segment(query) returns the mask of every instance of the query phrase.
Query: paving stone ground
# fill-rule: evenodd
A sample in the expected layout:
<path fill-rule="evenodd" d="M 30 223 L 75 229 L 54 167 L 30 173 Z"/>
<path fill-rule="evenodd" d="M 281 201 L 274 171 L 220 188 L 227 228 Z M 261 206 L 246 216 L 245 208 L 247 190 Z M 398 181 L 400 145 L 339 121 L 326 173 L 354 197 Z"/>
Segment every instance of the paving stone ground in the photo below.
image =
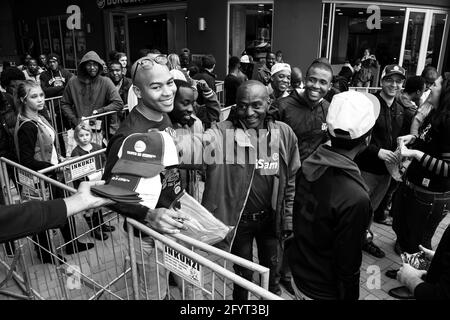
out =
<path fill-rule="evenodd" d="M 132 281 L 130 272 L 123 276 L 124 271 L 129 270 L 130 262 L 128 255 L 127 233 L 123 229 L 123 219 L 114 213 L 106 217 L 108 222 L 117 228 L 106 241 L 98 241 L 91 237 L 86 223 L 81 215 L 77 215 L 77 230 L 81 242 L 95 242 L 95 248 L 88 251 L 70 256 L 60 252 L 68 260 L 68 264 L 58 268 L 51 264 L 43 264 L 38 260 L 31 240 L 22 240 L 24 261 L 28 268 L 28 273 L 33 290 L 44 299 L 70 299 L 76 300 L 99 299 L 115 300 L 122 299 L 133 299 Z M 401 259 L 393 250 L 395 235 L 391 227 L 374 223 L 373 228 L 376 243 L 386 252 L 386 257 L 378 259 L 363 252 L 360 282 L 360 300 L 393 300 L 388 294 L 389 289 L 400 285 L 398 281 L 386 278 L 385 273 L 388 269 L 400 267 Z M 0 294 L 0 300 L 15 300 L 20 298 L 24 293 L 14 279 L 9 279 L 0 289 L 11 293 L 10 295 Z M 223 299 L 224 294 L 227 299 L 231 299 L 232 289 L 232 284 L 229 280 L 224 284 L 220 277 L 216 277 L 215 288 L 215 299 Z M 440 224 L 433 238 L 432 245 L 435 250 L 445 229 L 450 222 L 450 215 L 447 215 Z M 68 265 L 77 266 L 83 275 L 81 279 L 81 288 L 74 288 L 70 275 L 74 271 L 67 269 Z M 5 246 L 0 245 L 0 262 L 3 261 L 9 265 L 13 262 L 13 258 L 6 255 Z M 211 275 L 207 272 L 205 276 L 206 282 L 205 287 L 212 291 Z M 0 263 L 0 283 L 6 278 L 6 272 L 4 266 Z M 175 299 L 181 295 L 176 287 L 171 287 L 171 294 Z M 294 299 L 283 287 L 282 298 L 290 300 Z M 55 231 L 51 234 L 56 240 L 60 240 L 59 232 Z M 255 245 L 254 252 L 254 261 L 257 261 L 257 251 Z M 233 271 L 231 263 L 227 263 L 227 269 Z M 23 273 L 19 273 L 22 278 Z"/>

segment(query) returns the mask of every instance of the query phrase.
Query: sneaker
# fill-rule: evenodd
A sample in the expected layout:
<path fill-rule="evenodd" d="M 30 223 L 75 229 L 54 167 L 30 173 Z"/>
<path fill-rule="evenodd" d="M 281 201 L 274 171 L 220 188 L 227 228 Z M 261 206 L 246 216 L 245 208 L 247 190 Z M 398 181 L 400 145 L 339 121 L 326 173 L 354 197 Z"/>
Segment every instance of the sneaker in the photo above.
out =
<path fill-rule="evenodd" d="M 368 242 L 364 244 L 362 249 L 371 255 L 377 257 L 377 258 L 381 258 L 385 257 L 385 255 L 384 251 L 372 242 Z"/>
<path fill-rule="evenodd" d="M 389 278 L 393 279 L 397 279 L 397 274 L 399 270 L 400 269 L 390 269 L 385 272 L 385 275 Z"/>

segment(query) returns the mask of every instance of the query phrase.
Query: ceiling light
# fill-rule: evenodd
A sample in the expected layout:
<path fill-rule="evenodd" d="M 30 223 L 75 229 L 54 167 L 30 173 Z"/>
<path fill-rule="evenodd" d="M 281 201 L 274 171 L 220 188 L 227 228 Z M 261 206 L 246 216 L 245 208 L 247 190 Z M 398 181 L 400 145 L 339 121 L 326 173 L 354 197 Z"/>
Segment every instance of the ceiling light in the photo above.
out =
<path fill-rule="evenodd" d="M 339 12 L 342 10 L 338 8 L 337 7 L 336 11 Z"/>
<path fill-rule="evenodd" d="M 343 13 L 342 12 L 338 12 L 338 15 L 343 15 Z"/>
<path fill-rule="evenodd" d="M 256 12 L 261 13 L 264 11 L 259 10 Z"/>
<path fill-rule="evenodd" d="M 401 8 L 398 10 L 402 11 L 405 11 L 405 8 Z"/>
<path fill-rule="evenodd" d="M 399 22 L 397 21 L 394 23 L 399 24 Z"/>
<path fill-rule="evenodd" d="M 138 16 L 142 16 L 141 12 L 140 14 L 139 12 Z"/>
<path fill-rule="evenodd" d="M 146 21 L 145 19 L 144 23 L 148 23 L 147 19 Z"/>
<path fill-rule="evenodd" d="M 259 7 L 264 7 L 264 4 L 258 4 Z"/>
<path fill-rule="evenodd" d="M 360 15 L 364 13 L 361 11 L 357 13 L 360 14 Z"/>
<path fill-rule="evenodd" d="M 391 19 L 394 19 L 394 16 L 390 16 Z"/>

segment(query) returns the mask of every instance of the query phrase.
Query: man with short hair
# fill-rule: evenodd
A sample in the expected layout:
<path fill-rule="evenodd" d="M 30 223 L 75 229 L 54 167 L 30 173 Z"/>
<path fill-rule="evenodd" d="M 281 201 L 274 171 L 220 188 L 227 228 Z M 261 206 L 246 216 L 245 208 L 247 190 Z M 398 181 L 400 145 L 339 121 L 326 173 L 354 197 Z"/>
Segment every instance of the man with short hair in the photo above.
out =
<path fill-rule="evenodd" d="M 373 130 L 372 139 L 367 149 L 359 155 L 355 160 L 368 187 L 373 210 L 376 211 L 387 192 L 391 181 L 391 176 L 386 166 L 390 164 L 396 164 L 398 161 L 398 157 L 395 152 L 397 145 L 397 138 L 405 133 L 404 123 L 405 115 L 404 109 L 398 102 L 397 97 L 400 92 L 406 76 L 405 69 L 398 65 L 393 64 L 385 67 L 382 73 L 381 82 L 381 92 L 375 95 L 379 101 L 381 106 L 380 115 L 377 120 Z M 371 222 L 368 226 L 368 235 L 363 250 L 378 258 L 383 258 L 385 254 L 373 241 L 373 235 L 370 230 Z M 372 217 L 381 222 L 378 217 Z"/>
<path fill-rule="evenodd" d="M 37 60 L 33 58 L 29 60 L 28 61 L 26 65 L 25 64 L 26 68 L 23 71 L 26 80 L 31 80 L 37 83 L 38 84 L 40 84 L 40 74 L 42 73 L 42 69 L 38 66 Z"/>
<path fill-rule="evenodd" d="M 303 77 L 301 69 L 298 67 L 293 67 L 291 73 L 291 87 L 294 89 L 303 89 Z"/>
<path fill-rule="evenodd" d="M 276 101 L 272 109 L 273 116 L 277 119 L 286 123 L 291 127 L 297 136 L 301 161 L 305 159 L 322 143 L 328 140 L 326 125 L 326 119 L 329 103 L 324 98 L 330 89 L 333 76 L 331 65 L 325 62 L 315 60 L 309 67 L 306 73 L 305 85 L 304 89 L 294 89 L 289 96 Z"/>
<path fill-rule="evenodd" d="M 330 105 L 326 121 L 332 145 L 322 144 L 302 163 L 302 168 L 297 176 L 295 197 L 293 211 L 293 222 L 294 238 L 288 250 L 289 261 L 293 277 L 293 285 L 297 299 L 306 300 L 357 300 L 359 296 L 360 270 L 362 259 L 362 244 L 368 222 L 370 218 L 371 206 L 367 187 L 354 160 L 355 156 L 369 145 L 371 131 L 380 111 L 379 103 L 375 97 L 354 91 L 348 91 L 336 95 Z"/>
<path fill-rule="evenodd" d="M 200 72 L 193 76 L 193 79 L 197 80 L 201 80 L 201 79 L 205 80 L 210 88 L 215 92 L 216 92 L 216 86 L 215 81 L 217 77 L 217 75 L 213 72 L 215 68 L 216 62 L 216 60 L 214 56 L 210 54 L 209 54 L 202 57 L 202 68 Z M 199 98 L 198 102 L 203 105 L 203 101 L 200 95 L 199 94 Z"/>
<path fill-rule="evenodd" d="M 77 76 L 70 78 L 64 91 L 63 97 L 61 101 L 61 108 L 65 116 L 69 120 L 72 128 L 78 125 L 82 117 L 86 117 L 110 111 L 119 111 L 123 109 L 124 104 L 115 86 L 109 78 L 101 76 L 103 68 L 103 61 L 95 51 L 88 51 L 83 57 L 77 69 Z"/>
<path fill-rule="evenodd" d="M 267 116 L 269 105 L 269 97 L 266 87 L 258 81 L 250 80 L 242 84 L 237 90 L 237 103 L 228 120 L 218 123 L 199 137 L 195 135 L 177 136 L 178 144 L 183 163 L 206 164 L 207 168 L 205 187 L 201 203 L 217 218 L 227 225 L 235 227 L 218 246 L 248 260 L 253 259 L 253 241 L 256 239 L 260 264 L 270 269 L 269 280 L 269 290 L 274 293 L 282 294 L 276 279 L 279 254 L 278 243 L 291 233 L 291 211 L 294 194 L 295 175 L 300 166 L 296 136 L 290 127 Z M 248 290 L 235 285 L 233 292 L 233 300 L 248 300 Z M 252 279 L 253 272 L 235 264 L 234 272 L 248 280 Z M 210 152 L 202 152 L 204 148 Z"/>
<path fill-rule="evenodd" d="M 268 52 L 267 51 L 265 64 L 264 64 L 257 70 L 257 74 L 255 80 L 257 80 L 261 82 L 265 85 L 269 85 L 271 77 L 271 69 L 273 65 L 274 65 L 276 61 L 276 57 L 274 53 L 272 52 Z"/>
<path fill-rule="evenodd" d="M 125 77 L 122 71 L 121 63 L 116 60 L 114 60 L 109 62 L 108 67 L 108 76 L 112 81 L 119 93 L 120 97 L 121 97 L 124 104 L 128 103 L 127 102 L 127 99 L 128 91 L 132 85 L 132 82 L 130 78 Z"/>
<path fill-rule="evenodd" d="M 398 96 L 397 98 L 400 105 L 402 105 L 405 111 L 405 116 L 406 114 L 404 125 L 405 129 L 409 131 L 411 126 L 412 119 L 416 113 L 419 107 L 420 99 L 426 89 L 426 85 L 424 77 L 419 76 L 412 76 L 406 79 L 404 88 Z"/>
<path fill-rule="evenodd" d="M 225 106 L 229 106 L 236 103 L 236 95 L 237 89 L 243 82 L 248 80 L 246 75 L 240 71 L 240 60 L 237 56 L 232 56 L 229 60 L 228 65 L 229 71 L 228 75 L 224 78 L 225 100 Z"/>
<path fill-rule="evenodd" d="M 421 76 L 425 79 L 426 88 L 420 99 L 420 102 L 419 107 L 426 101 L 428 97 L 431 92 L 431 88 L 439 76 L 437 69 L 433 66 L 429 65 L 423 69 Z"/>

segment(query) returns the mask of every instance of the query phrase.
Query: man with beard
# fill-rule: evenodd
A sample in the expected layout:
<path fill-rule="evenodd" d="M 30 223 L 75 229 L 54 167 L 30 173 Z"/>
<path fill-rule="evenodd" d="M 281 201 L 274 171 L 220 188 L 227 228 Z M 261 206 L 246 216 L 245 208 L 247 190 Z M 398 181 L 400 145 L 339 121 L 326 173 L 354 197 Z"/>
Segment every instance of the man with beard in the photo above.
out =
<path fill-rule="evenodd" d="M 112 82 L 108 77 L 102 77 L 101 72 L 103 69 L 103 61 L 96 52 L 90 51 L 84 55 L 77 69 L 77 76 L 70 79 L 65 89 L 61 102 L 61 106 L 63 113 L 67 118 L 73 128 L 77 126 L 82 118 L 109 111 L 119 111 L 123 109 L 123 102 L 116 88 Z"/>

